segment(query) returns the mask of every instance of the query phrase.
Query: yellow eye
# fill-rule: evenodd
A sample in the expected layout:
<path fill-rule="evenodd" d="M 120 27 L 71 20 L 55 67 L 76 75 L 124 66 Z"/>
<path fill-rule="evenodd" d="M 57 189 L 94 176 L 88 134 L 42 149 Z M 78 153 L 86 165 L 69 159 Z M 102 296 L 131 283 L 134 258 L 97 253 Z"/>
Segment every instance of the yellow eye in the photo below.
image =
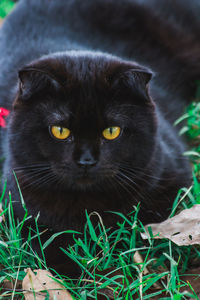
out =
<path fill-rule="evenodd" d="M 58 139 L 63 140 L 68 138 L 70 134 L 70 130 L 67 128 L 62 127 L 58 126 L 51 126 L 50 129 L 51 132 L 54 137 Z"/>
<path fill-rule="evenodd" d="M 105 139 L 112 140 L 116 139 L 119 135 L 121 131 L 120 127 L 116 127 L 118 126 L 114 127 L 109 127 L 105 129 L 102 133 Z"/>

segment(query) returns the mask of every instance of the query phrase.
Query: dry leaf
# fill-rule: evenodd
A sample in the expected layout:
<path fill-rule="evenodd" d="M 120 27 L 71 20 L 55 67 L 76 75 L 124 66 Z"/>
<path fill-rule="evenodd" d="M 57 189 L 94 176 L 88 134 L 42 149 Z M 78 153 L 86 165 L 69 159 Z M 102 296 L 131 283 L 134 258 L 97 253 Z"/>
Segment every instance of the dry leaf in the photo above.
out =
<path fill-rule="evenodd" d="M 143 258 L 139 252 L 140 251 L 136 251 L 133 257 L 133 261 L 138 264 L 141 264 L 141 268 L 142 266 L 142 265 L 144 262 Z M 148 269 L 145 267 L 143 271 L 144 276 L 145 275 L 149 273 Z"/>
<path fill-rule="evenodd" d="M 4 280 L 2 284 L 3 290 L 10 291 L 8 290 L 13 291 L 15 287 L 15 289 L 21 289 L 22 285 L 22 281 L 20 280 L 19 279 L 15 285 L 15 281 L 11 280 L 12 281 L 8 280 Z"/>
<path fill-rule="evenodd" d="M 0 214 L 2 214 L 0 217 L 0 223 L 5 222 L 5 215 L 1 213 L 3 213 L 2 203 L 1 205 L 0 203 Z"/>
<path fill-rule="evenodd" d="M 163 222 L 155 224 L 150 224 L 145 226 L 146 231 L 148 232 L 148 227 L 152 227 L 152 232 L 155 238 L 161 239 L 162 238 L 167 238 L 171 240 L 179 246 L 183 245 L 187 245 L 200 244 L 200 205 L 194 205 L 192 208 L 183 210 L 182 212 L 175 216 L 166 220 Z M 147 233 L 141 233 L 142 239 L 147 239 L 150 235 Z"/>
<path fill-rule="evenodd" d="M 117 299 L 118 293 L 117 289 L 116 288 L 116 284 L 112 283 L 112 280 L 110 284 L 103 288 L 100 287 L 105 285 L 106 278 L 112 278 L 116 276 L 119 278 L 116 278 L 114 282 L 118 283 L 123 284 L 123 282 L 126 286 L 126 282 L 124 283 L 124 275 L 122 271 L 120 270 L 116 270 L 116 269 L 112 267 L 101 271 L 99 270 L 97 270 L 95 271 L 96 279 L 95 285 L 99 287 L 98 296 L 98 300 L 105 300 L 109 298 L 110 300 L 113 299 Z M 84 278 L 83 281 L 89 283 L 94 283 L 94 279 L 90 278 Z M 102 278 L 101 279 L 99 282 L 98 278 Z M 127 282 L 128 280 L 130 278 L 127 278 Z"/>
<path fill-rule="evenodd" d="M 7 299 L 20 300 L 23 298 L 18 294 L 14 292 L 21 292 L 22 290 L 22 281 L 20 280 L 15 280 L 10 278 L 10 280 L 7 280 L 7 279 L 2 282 L 1 281 L 0 288 L 1 288 L 0 299 Z"/>
<path fill-rule="evenodd" d="M 188 273 L 181 276 L 180 275 L 180 279 L 186 282 L 190 283 L 195 293 L 199 296 L 200 296 L 200 268 L 195 268 L 197 269 L 192 269 L 186 272 Z M 181 287 L 180 291 L 182 292 L 187 291 L 191 293 L 192 291 L 190 287 L 190 286 L 186 287 Z"/>
<path fill-rule="evenodd" d="M 140 251 L 136 251 L 133 257 L 133 261 L 138 264 L 141 264 L 141 268 L 142 268 L 142 264 L 144 264 L 144 261 L 142 255 L 138 252 Z M 145 275 L 150 274 L 149 270 L 146 266 L 141 273 L 140 271 L 139 277 L 140 276 L 141 282 L 142 284 L 142 279 L 143 275 Z M 161 284 L 160 286 L 159 282 L 155 282 L 152 287 L 153 288 L 157 289 L 161 289 Z M 142 289 L 142 285 L 141 283 L 141 287 Z"/>
<path fill-rule="evenodd" d="M 38 270 L 34 270 L 34 272 L 29 268 L 28 270 L 27 268 L 27 274 L 24 279 L 22 283 L 22 287 L 24 291 L 24 295 L 26 300 L 44 300 L 47 294 L 48 296 L 49 294 L 49 300 L 73 300 L 73 299 L 67 290 L 63 289 L 63 286 L 59 283 L 50 278 L 54 276 L 48 271 L 39 269 Z M 34 274 L 35 271 L 36 275 Z"/>
<path fill-rule="evenodd" d="M 181 287 L 180 290 L 181 293 L 187 292 L 192 293 L 190 294 L 196 293 L 198 297 L 199 300 L 200 298 L 200 268 L 195 268 L 197 269 L 192 269 L 188 271 L 187 272 L 187 273 L 183 275 L 179 275 L 181 280 L 187 283 L 187 282 L 192 286 L 192 290 L 191 287 L 189 285 L 184 287 Z M 153 297 L 149 298 L 149 299 L 154 300 L 165 299 L 163 298 L 167 299 L 169 298 L 169 294 L 167 292 L 163 292 L 163 293 Z M 155 290 L 151 288 L 148 291 L 149 294 L 154 293 L 155 293 Z M 195 298 L 191 298 L 187 297 L 188 300 L 192 300 Z M 197 299 L 196 297 L 195 299 Z"/>

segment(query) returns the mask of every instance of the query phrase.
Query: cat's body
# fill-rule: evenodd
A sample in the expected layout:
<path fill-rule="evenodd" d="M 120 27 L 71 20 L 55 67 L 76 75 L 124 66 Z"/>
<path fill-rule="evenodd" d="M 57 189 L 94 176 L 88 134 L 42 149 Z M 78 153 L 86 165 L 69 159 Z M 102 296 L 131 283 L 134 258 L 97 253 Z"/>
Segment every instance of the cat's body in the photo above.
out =
<path fill-rule="evenodd" d="M 40 211 L 40 223 L 57 231 L 69 229 L 81 230 L 85 221 L 84 212 L 96 211 L 103 216 L 105 223 L 109 226 L 113 225 L 113 216 L 105 211 L 120 211 L 124 213 L 131 211 L 134 205 L 141 201 L 140 217 L 144 223 L 162 220 L 168 216 L 170 207 L 179 188 L 190 185 L 191 172 L 188 161 L 181 156 L 185 147 L 172 123 L 181 115 L 193 89 L 193 81 L 199 76 L 199 45 L 197 40 L 200 26 L 198 15 L 200 8 L 198 1 L 189 2 L 185 1 L 137 1 L 102 1 L 21 0 L 12 14 L 7 19 L 0 32 L 0 106 L 12 109 L 8 124 L 8 130 L 3 130 L 3 138 L 8 141 L 4 147 L 5 161 L 3 171 L 4 178 L 8 178 L 8 186 L 15 200 L 19 200 L 19 195 L 12 171 L 15 170 L 26 203 L 30 213 L 35 216 Z M 55 139 L 50 132 L 54 125 L 70 129 L 70 136 L 63 141 Z M 120 128 L 120 136 L 111 141 L 102 136 L 103 131 L 111 126 Z M 24 213 L 19 201 L 14 204 L 16 216 L 21 218 Z M 151 81 L 151 72 L 140 64 L 151 68 L 156 73 Z M 20 70 L 20 86 L 17 88 L 18 76 L 17 71 Z M 186 27 L 185 23 L 190 18 L 190 28 Z M 103 53 L 105 52 L 120 56 L 120 58 Z M 43 54 L 47 56 L 38 61 Z M 136 60 L 140 65 L 131 62 Z"/>

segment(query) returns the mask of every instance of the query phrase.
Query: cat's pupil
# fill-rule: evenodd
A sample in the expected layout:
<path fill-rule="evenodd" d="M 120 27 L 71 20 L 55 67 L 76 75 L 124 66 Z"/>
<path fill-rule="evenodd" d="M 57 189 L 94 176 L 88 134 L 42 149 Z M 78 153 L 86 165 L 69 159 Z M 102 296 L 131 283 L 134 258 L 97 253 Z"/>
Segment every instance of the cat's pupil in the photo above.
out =
<path fill-rule="evenodd" d="M 110 134 L 112 135 L 113 131 L 113 128 L 111 126 L 109 129 Z"/>
<path fill-rule="evenodd" d="M 60 134 L 61 136 L 63 132 L 63 128 L 61 127 L 59 128 Z"/>

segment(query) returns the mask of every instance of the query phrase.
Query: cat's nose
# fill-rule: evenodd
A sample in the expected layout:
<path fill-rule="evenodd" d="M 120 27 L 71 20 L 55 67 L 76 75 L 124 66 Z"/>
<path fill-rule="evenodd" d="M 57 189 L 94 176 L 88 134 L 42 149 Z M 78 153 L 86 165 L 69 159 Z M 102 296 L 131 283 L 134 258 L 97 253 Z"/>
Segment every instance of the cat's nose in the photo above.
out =
<path fill-rule="evenodd" d="M 96 165 L 97 161 L 91 153 L 90 151 L 85 151 L 80 157 L 77 161 L 77 163 L 79 167 L 83 167 L 86 168 L 91 167 Z"/>

